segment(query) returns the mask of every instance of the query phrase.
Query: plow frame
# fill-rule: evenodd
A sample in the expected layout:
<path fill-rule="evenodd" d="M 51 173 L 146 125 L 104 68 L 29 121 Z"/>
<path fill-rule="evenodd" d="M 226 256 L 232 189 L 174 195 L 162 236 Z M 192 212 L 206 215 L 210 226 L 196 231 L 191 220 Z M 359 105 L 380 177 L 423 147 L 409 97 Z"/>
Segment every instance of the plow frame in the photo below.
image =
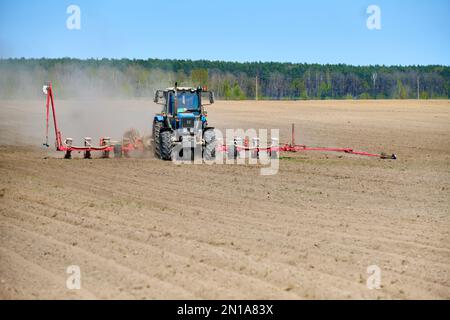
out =
<path fill-rule="evenodd" d="M 249 146 L 248 140 L 244 140 L 242 145 L 238 143 L 243 139 L 234 138 L 234 143 L 230 145 L 225 144 L 218 147 L 220 151 L 230 154 L 234 154 L 234 159 L 242 151 L 247 151 L 252 152 L 253 156 L 257 158 L 260 152 L 265 152 L 272 156 L 277 153 L 282 152 L 303 152 L 312 151 L 333 152 L 351 154 L 360 156 L 373 157 L 384 159 L 396 160 L 397 156 L 394 154 L 388 155 L 384 153 L 379 154 L 362 151 L 357 151 L 351 148 L 341 148 L 319 147 L 311 147 L 304 145 L 299 145 L 295 144 L 295 124 L 292 124 L 291 128 L 291 143 L 287 143 L 281 146 L 274 146 L 273 140 L 271 147 L 260 147 L 258 142 L 254 147 Z"/>
<path fill-rule="evenodd" d="M 131 152 L 135 150 L 143 151 L 144 149 L 142 139 L 138 139 L 132 143 L 131 142 L 125 143 L 116 143 L 112 144 L 109 137 L 101 137 L 100 139 L 99 146 L 92 146 L 90 137 L 85 137 L 84 146 L 76 146 L 72 145 L 72 138 L 66 138 L 64 142 L 63 141 L 61 131 L 59 130 L 56 113 L 52 83 L 50 82 L 43 87 L 43 91 L 46 96 L 46 140 L 43 144 L 44 146 L 49 147 L 48 141 L 49 137 L 49 124 L 50 108 L 51 108 L 52 115 L 55 134 L 55 146 L 57 151 L 65 152 L 65 158 L 70 160 L 72 151 L 80 152 L 84 152 L 84 158 L 91 159 L 91 152 L 102 152 L 102 158 L 108 158 L 112 150 L 116 157 L 127 156 Z M 115 146 L 120 146 L 120 148 L 115 148 Z"/>

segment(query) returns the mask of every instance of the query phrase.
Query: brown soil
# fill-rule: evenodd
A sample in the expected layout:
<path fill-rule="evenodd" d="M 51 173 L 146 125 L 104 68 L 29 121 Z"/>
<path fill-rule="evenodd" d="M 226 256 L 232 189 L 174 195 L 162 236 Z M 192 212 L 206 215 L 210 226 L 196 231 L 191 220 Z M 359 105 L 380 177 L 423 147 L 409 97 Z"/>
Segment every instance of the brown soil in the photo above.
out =
<path fill-rule="evenodd" d="M 281 128 L 281 142 L 290 140 L 290 123 L 296 122 L 297 142 L 315 146 L 350 147 L 361 151 L 396 153 L 399 159 L 395 161 L 319 152 L 283 154 L 278 175 L 260 176 L 260 166 L 244 165 L 177 165 L 152 158 L 63 160 L 63 154 L 37 147 L 42 141 L 43 101 L 1 101 L 0 106 L 0 238 L 0 299 L 94 298 L 107 299 L 166 299 L 170 298 L 219 299 L 413 299 L 450 298 L 450 103 L 446 101 L 366 101 L 274 102 L 219 102 L 209 108 L 209 122 L 219 128 Z M 148 115 L 149 131 L 152 113 L 159 108 L 147 101 L 123 101 L 132 114 Z M 66 269 L 70 264 L 81 267 L 81 290 L 68 290 Z M 381 268 L 381 290 L 369 290 L 366 285 L 370 264 Z M 68 124 L 67 110 L 77 104 L 66 101 L 58 104 L 63 135 Z M 120 130 L 135 127 L 145 134 L 145 128 L 116 116 L 112 121 L 124 126 Z M 119 102 L 103 103 L 119 106 Z"/>

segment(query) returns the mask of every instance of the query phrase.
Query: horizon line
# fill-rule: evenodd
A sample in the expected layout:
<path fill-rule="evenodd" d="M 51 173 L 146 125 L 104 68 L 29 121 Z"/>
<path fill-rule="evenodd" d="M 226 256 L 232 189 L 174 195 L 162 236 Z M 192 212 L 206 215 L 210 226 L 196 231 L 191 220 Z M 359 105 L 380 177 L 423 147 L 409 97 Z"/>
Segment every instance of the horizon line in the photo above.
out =
<path fill-rule="evenodd" d="M 84 61 L 89 61 L 93 60 L 97 61 L 108 60 L 112 61 L 116 60 L 143 61 L 155 60 L 168 61 L 177 61 L 181 62 L 184 61 L 199 62 L 226 63 L 249 64 L 258 64 L 271 63 L 275 64 L 298 65 L 309 65 L 332 66 L 336 66 L 343 65 L 341 66 L 360 67 L 411 67 L 450 67 L 450 65 L 440 64 L 421 64 L 413 65 L 379 64 L 362 64 L 357 65 L 345 63 L 329 63 L 307 62 L 269 61 L 270 60 L 263 61 L 261 60 L 247 61 L 217 60 L 205 59 L 177 58 L 157 58 L 153 57 L 143 58 L 132 58 L 124 57 L 120 58 L 102 57 L 101 58 L 97 57 L 83 58 L 64 56 L 66 57 L 51 57 L 53 58 L 45 57 L 0 57 L 0 60 L 59 60 L 66 59 Z"/>

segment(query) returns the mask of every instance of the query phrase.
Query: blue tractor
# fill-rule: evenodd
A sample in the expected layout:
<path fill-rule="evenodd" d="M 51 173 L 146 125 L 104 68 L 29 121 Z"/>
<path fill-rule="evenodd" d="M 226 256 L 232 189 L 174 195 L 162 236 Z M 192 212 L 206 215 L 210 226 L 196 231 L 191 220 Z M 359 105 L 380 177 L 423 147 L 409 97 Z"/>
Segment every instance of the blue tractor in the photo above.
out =
<path fill-rule="evenodd" d="M 204 160 L 211 160 L 215 158 L 216 142 L 214 128 L 208 126 L 207 117 L 207 113 L 203 106 L 209 105 L 214 103 L 214 93 L 203 88 L 178 87 L 176 83 L 174 87 L 156 91 L 154 102 L 163 106 L 161 113 L 155 115 L 153 122 L 152 138 L 155 155 L 163 160 L 186 159 L 194 160 L 194 155 L 201 153 Z"/>

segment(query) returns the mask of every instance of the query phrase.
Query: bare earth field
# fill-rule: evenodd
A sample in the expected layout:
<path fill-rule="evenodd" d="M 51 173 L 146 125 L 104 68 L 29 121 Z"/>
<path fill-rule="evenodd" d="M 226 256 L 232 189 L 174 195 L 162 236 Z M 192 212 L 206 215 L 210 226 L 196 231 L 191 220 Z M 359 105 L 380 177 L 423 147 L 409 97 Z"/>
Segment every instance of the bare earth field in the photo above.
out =
<path fill-rule="evenodd" d="M 176 165 L 149 157 L 128 159 L 63 160 L 63 154 L 41 147 L 44 134 L 44 102 L 40 101 L 0 101 L 0 299 L 91 299 L 166 299 L 170 298 L 215 299 L 450 299 L 450 101 L 218 102 L 208 109 L 210 124 L 220 128 L 281 128 L 281 142 L 289 142 L 290 123 L 295 122 L 297 127 L 297 142 L 314 146 L 349 147 L 362 151 L 396 153 L 397 161 L 318 152 L 283 154 L 278 175 L 260 176 L 260 165 Z M 129 127 L 136 126 L 144 133 L 150 132 L 152 114 L 159 108 L 151 102 L 142 100 L 101 102 L 84 108 L 89 113 L 77 113 L 78 107 L 87 103 L 56 100 L 63 136 L 110 135 L 114 138 Z M 66 289 L 66 267 L 77 264 L 81 270 L 81 290 Z M 381 289 L 369 290 L 366 284 L 368 278 L 367 267 L 377 265 L 381 271 Z M 110 131 L 90 132 L 99 123 Z"/>

